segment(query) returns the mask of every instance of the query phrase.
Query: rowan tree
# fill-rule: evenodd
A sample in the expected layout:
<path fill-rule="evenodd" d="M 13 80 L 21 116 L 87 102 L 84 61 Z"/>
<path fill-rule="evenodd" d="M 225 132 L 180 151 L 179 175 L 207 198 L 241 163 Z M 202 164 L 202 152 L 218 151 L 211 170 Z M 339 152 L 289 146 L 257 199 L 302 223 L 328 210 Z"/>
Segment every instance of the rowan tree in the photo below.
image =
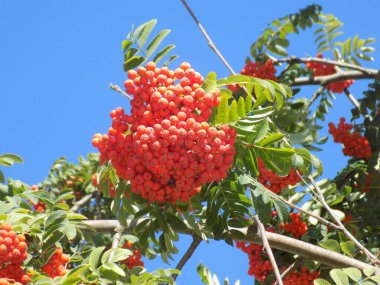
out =
<path fill-rule="evenodd" d="M 175 284 L 177 277 L 200 243 L 209 240 L 221 240 L 247 254 L 247 271 L 258 284 L 380 284 L 379 265 L 379 249 L 380 127 L 380 70 L 365 67 L 366 62 L 375 60 L 371 57 L 373 38 L 364 39 L 357 35 L 341 40 L 342 23 L 333 15 L 324 13 L 319 5 L 312 5 L 273 21 L 251 45 L 249 57 L 236 72 L 225 59 L 186 2 L 181 0 L 210 46 L 232 75 L 220 79 L 214 71 L 202 75 L 189 62 L 180 62 L 173 53 L 174 45 L 160 45 L 170 30 L 155 31 L 156 20 L 149 21 L 133 29 L 121 43 L 124 59 L 125 83 L 109 86 L 125 97 L 125 105 L 110 110 L 109 129 L 95 134 L 92 140 L 94 151 L 74 164 L 61 157 L 53 165 L 47 178 L 36 185 L 28 185 L 18 180 L 8 179 L 0 171 L 0 284 Z M 342 145 L 342 153 L 350 158 L 346 166 L 334 177 L 322 180 L 323 167 L 318 155 L 328 138 Z M 193 240 L 175 267 L 148 272 L 144 267 L 144 259 L 160 258 L 167 262 L 178 252 L 174 242 L 179 239 L 179 234 L 191 235 Z M 296 34 L 301 38 L 305 30 L 313 31 L 318 52 L 313 56 L 305 57 L 288 54 L 289 35 Z M 346 97 L 353 116 L 329 123 L 329 137 L 320 137 L 321 124 L 332 107 L 336 94 Z M 201 263 L 198 272 L 203 284 L 219 284 L 218 279 Z M 349 89 L 357 80 L 374 80 L 362 94 L 352 94 Z M 17 154 L 0 155 L 0 165 L 7 166 L 23 162 Z M 301 97 L 304 86 L 313 86 L 315 91 L 306 98 Z"/>

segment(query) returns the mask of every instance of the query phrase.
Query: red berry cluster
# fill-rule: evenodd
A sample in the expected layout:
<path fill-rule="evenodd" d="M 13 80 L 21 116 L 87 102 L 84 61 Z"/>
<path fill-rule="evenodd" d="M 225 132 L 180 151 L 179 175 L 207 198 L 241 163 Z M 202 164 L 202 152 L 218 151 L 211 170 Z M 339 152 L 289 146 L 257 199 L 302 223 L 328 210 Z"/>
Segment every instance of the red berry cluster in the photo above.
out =
<path fill-rule="evenodd" d="M 19 282 L 23 284 L 27 284 L 30 280 L 30 277 L 24 273 L 24 271 L 21 267 L 22 262 L 25 261 L 28 255 L 27 251 L 27 245 L 25 241 L 25 236 L 20 234 L 16 234 L 12 229 L 10 225 L 6 224 L 1 224 L 0 237 L 0 279 L 8 279 L 9 284 L 15 284 L 15 282 Z"/>
<path fill-rule="evenodd" d="M 325 63 L 313 62 L 309 62 L 305 64 L 309 69 L 313 71 L 313 76 L 323 76 L 330 75 L 336 73 L 336 71 L 334 65 L 329 64 Z M 347 88 L 351 85 L 352 85 L 354 81 L 352 80 L 343 80 L 345 81 L 332 82 L 327 85 L 327 89 L 335 93 L 341 93 Z M 322 58 L 322 54 L 318 54 L 317 58 Z"/>
<path fill-rule="evenodd" d="M 48 262 L 42 267 L 42 271 L 48 275 L 52 278 L 59 276 L 63 276 L 68 273 L 68 271 L 65 267 L 66 265 L 69 261 L 69 256 L 65 254 L 63 254 L 62 248 L 57 247 L 54 253 L 50 258 Z"/>
<path fill-rule="evenodd" d="M 33 205 L 33 209 L 39 212 L 44 213 L 46 209 L 46 206 L 43 202 L 39 201 L 35 204 L 33 204 L 28 198 L 28 202 L 32 204 Z M 31 189 L 34 191 L 38 190 L 38 186 L 37 185 L 33 185 L 32 184 Z"/>
<path fill-rule="evenodd" d="M 182 63 L 179 68 L 174 71 L 167 68 L 157 68 L 153 62 L 149 62 L 145 67 L 139 67 L 137 71 L 131 70 L 127 73 L 129 78 L 125 83 L 126 91 L 134 97 L 131 101 L 131 115 L 126 115 L 121 107 L 111 112 L 112 126 L 106 135 L 96 134 L 92 141 L 93 145 L 99 149 L 101 162 L 110 160 L 118 176 L 131 181 L 131 191 L 152 202 L 167 202 L 188 201 L 200 188 L 203 183 L 214 181 L 219 181 L 225 177 L 232 164 L 235 151 L 234 147 L 236 132 L 227 125 L 222 125 L 220 131 L 206 123 L 211 114 L 211 110 L 220 103 L 220 91 L 216 88 L 207 93 L 200 87 L 203 82 L 202 76 L 191 68 L 188 63 Z"/>
<path fill-rule="evenodd" d="M 275 81 L 277 80 L 276 75 L 275 77 L 276 70 L 273 64 L 272 60 L 268 59 L 265 63 L 262 64 L 258 62 L 248 62 L 244 67 L 241 72 L 241 74 L 255 77 L 263 79 L 269 79 Z"/>
<path fill-rule="evenodd" d="M 300 178 L 295 170 L 293 168 L 291 171 L 287 176 L 278 176 L 275 172 L 266 169 L 264 163 L 260 160 L 258 160 L 258 163 L 260 175 L 257 177 L 259 182 L 265 186 L 268 189 L 275 193 L 279 194 L 283 188 L 296 185 L 300 180 Z"/>
<path fill-rule="evenodd" d="M 291 222 L 287 222 L 284 224 L 280 223 L 279 226 L 285 230 L 287 232 L 293 234 L 293 236 L 297 238 L 301 238 L 308 230 L 307 224 L 301 219 L 300 213 L 290 213 L 290 216 Z"/>
<path fill-rule="evenodd" d="M 302 268 L 301 266 L 300 272 L 294 271 L 288 273 L 285 277 L 283 281 L 283 285 L 312 285 L 314 284 L 314 280 L 318 278 L 320 274 L 317 270 L 311 273 L 309 272 L 308 268 L 303 266 Z"/>
<path fill-rule="evenodd" d="M 276 70 L 273 64 L 272 60 L 268 60 L 263 64 L 256 62 L 248 62 L 244 67 L 241 72 L 241 74 L 256 77 L 262 79 L 269 79 L 275 81 L 277 80 L 276 75 L 275 77 Z M 233 84 L 226 87 L 233 92 L 237 92 L 239 89 L 239 85 L 237 84 Z"/>
<path fill-rule="evenodd" d="M 248 254 L 249 258 L 249 269 L 248 274 L 254 276 L 254 278 L 262 282 L 266 279 L 267 275 L 273 271 L 273 268 L 267 256 L 268 255 L 263 254 L 263 246 L 255 244 L 242 242 L 236 242 L 236 247 L 241 249 L 244 252 Z"/>
<path fill-rule="evenodd" d="M 355 156 L 359 158 L 368 159 L 371 157 L 371 147 L 367 138 L 363 136 L 356 132 L 351 132 L 353 125 L 345 123 L 345 118 L 341 118 L 339 123 L 337 127 L 331 122 L 328 124 L 329 128 L 329 133 L 333 135 L 334 139 L 334 142 L 342 143 L 344 147 L 342 152 L 347 156 Z"/>
<path fill-rule="evenodd" d="M 136 249 L 134 249 L 134 244 L 130 242 L 126 242 L 123 246 L 123 248 L 126 248 L 132 250 L 133 255 L 130 256 L 124 260 L 123 259 L 120 263 L 125 265 L 129 268 L 127 269 L 131 269 L 138 266 L 144 267 L 144 264 L 142 260 L 141 259 L 142 256 L 140 250 Z"/>

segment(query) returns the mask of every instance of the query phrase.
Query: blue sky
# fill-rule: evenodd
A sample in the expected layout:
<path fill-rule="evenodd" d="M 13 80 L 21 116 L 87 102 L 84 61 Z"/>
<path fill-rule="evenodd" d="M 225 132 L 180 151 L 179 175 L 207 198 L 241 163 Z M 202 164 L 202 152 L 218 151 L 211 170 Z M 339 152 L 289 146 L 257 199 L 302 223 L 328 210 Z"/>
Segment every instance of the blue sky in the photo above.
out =
<path fill-rule="evenodd" d="M 77 157 L 95 151 L 91 144 L 92 135 L 97 132 L 105 132 L 110 124 L 109 111 L 119 106 L 127 106 L 128 102 L 121 96 L 107 87 L 110 82 L 122 85 L 125 77 L 122 67 L 121 41 L 125 38 L 132 24 L 138 25 L 154 18 L 159 19 L 156 30 L 168 28 L 173 31 L 165 42 L 176 44 L 175 53 L 181 56 L 178 62 L 187 61 L 204 75 L 213 70 L 221 77 L 230 74 L 209 48 L 204 39 L 179 1 L 112 1 L 88 0 L 76 1 L 50 0 L 30 1 L 4 0 L 0 3 L 0 120 L 1 124 L 0 153 L 13 152 L 21 155 L 26 163 L 5 170 L 6 176 L 20 179 L 31 184 L 39 182 L 46 176 L 53 161 L 61 156 L 66 156 L 70 161 L 77 162 Z M 250 1 L 237 0 L 233 1 L 188 1 L 217 46 L 236 70 L 240 70 L 249 51 L 250 45 L 271 20 L 314 3 L 306 0 L 291 1 L 287 0 Z M 247 276 L 248 260 L 245 254 L 220 242 L 211 242 L 210 246 L 203 243 L 191 261 L 186 265 L 184 274 L 178 278 L 179 284 L 202 284 L 196 275 L 196 264 L 202 262 L 217 272 L 220 277 L 229 276 L 231 280 L 241 279 L 242 284 L 252 284 L 252 278 Z M 355 36 L 380 38 L 378 15 L 380 4 L 378 0 L 355 1 L 351 0 L 326 1 L 319 1 L 325 13 L 332 13 L 345 23 L 342 39 Z M 325 176 L 333 176 L 346 161 L 338 145 L 328 142 L 323 153 L 318 154 L 325 165 Z M 313 55 L 317 52 L 310 32 L 298 37 L 291 37 L 291 52 L 300 56 Z M 336 106 L 330 113 L 326 120 L 337 122 L 339 117 L 349 112 L 351 105 L 343 95 L 337 95 Z M 350 89 L 358 98 L 369 82 L 356 82 Z M 190 240 L 185 236 L 179 246 L 181 251 L 188 246 Z M 147 262 L 149 269 L 162 266 L 162 262 Z M 314 89 L 308 89 L 299 96 L 310 96 Z M 379 68 L 376 62 L 366 66 Z M 374 55 L 376 60 L 380 55 L 377 50 Z"/>

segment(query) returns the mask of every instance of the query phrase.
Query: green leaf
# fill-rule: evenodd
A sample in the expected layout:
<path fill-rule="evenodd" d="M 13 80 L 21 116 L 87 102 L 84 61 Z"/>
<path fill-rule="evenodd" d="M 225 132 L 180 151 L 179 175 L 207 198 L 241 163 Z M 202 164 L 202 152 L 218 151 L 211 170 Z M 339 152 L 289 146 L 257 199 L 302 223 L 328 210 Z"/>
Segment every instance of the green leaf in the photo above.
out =
<path fill-rule="evenodd" d="M 285 135 L 281 133 L 277 133 L 275 134 L 271 134 L 266 138 L 260 141 L 257 145 L 262 146 L 264 147 L 269 145 L 281 141 L 284 136 Z"/>
<path fill-rule="evenodd" d="M 358 282 L 359 282 L 359 281 L 362 277 L 361 271 L 359 269 L 351 267 L 352 268 L 344 268 L 342 269 L 349 277 L 350 278 L 355 281 Z"/>
<path fill-rule="evenodd" d="M 123 276 L 124 278 L 125 274 L 124 270 L 117 265 L 113 263 L 108 262 L 108 263 L 103 264 L 101 267 L 107 270 L 109 270 L 117 274 L 118 275 Z"/>
<path fill-rule="evenodd" d="M 342 242 L 340 245 L 343 252 L 347 254 L 348 256 L 353 257 L 354 257 L 356 250 L 355 244 L 351 241 L 345 241 L 347 242 Z"/>
<path fill-rule="evenodd" d="M 276 198 L 272 200 L 278 215 L 281 222 L 284 223 L 288 220 L 289 216 L 289 212 L 286 204 L 277 198 Z"/>
<path fill-rule="evenodd" d="M 68 224 L 65 224 L 64 228 L 64 232 L 67 237 L 69 240 L 73 240 L 76 236 L 77 232 L 76 227 L 72 224 L 66 223 Z"/>
<path fill-rule="evenodd" d="M 0 183 L 4 183 L 5 182 L 5 178 L 3 173 L 0 169 Z"/>
<path fill-rule="evenodd" d="M 123 65 L 124 72 L 125 71 L 129 71 L 127 70 L 133 69 L 137 67 L 142 64 L 145 60 L 145 58 L 141 56 L 132 56 L 132 57 L 125 61 Z"/>
<path fill-rule="evenodd" d="M 229 120 L 230 122 L 234 122 L 238 120 L 238 112 L 236 100 L 233 100 L 231 103 L 229 110 Z"/>
<path fill-rule="evenodd" d="M 330 275 L 331 277 L 337 285 L 349 285 L 349 280 L 347 276 L 344 272 L 343 270 L 339 269 L 334 269 L 330 271 Z"/>
<path fill-rule="evenodd" d="M 5 153 L 7 154 L 0 155 L 0 159 L 2 158 L 6 158 L 14 162 L 11 164 L 15 163 L 23 163 L 23 159 L 18 155 L 10 153 Z"/>
<path fill-rule="evenodd" d="M 153 39 L 148 45 L 145 53 L 148 58 L 154 53 L 160 44 L 164 39 L 170 32 L 170 30 L 166 29 L 161 31 L 160 31 Z"/>
<path fill-rule="evenodd" d="M 377 276 L 371 276 L 370 279 L 374 281 L 378 284 L 380 284 L 380 275 L 375 275 Z"/>
<path fill-rule="evenodd" d="M 243 97 L 240 97 L 237 104 L 237 110 L 239 117 L 244 117 L 246 115 L 245 108 L 245 103 Z"/>
<path fill-rule="evenodd" d="M 247 113 L 251 110 L 253 102 L 253 98 L 251 94 L 248 94 L 245 101 L 245 112 Z"/>
<path fill-rule="evenodd" d="M 171 50 L 175 48 L 175 45 L 171 44 L 165 47 L 160 51 L 157 53 L 153 59 L 154 62 L 157 63 L 161 61 Z"/>
<path fill-rule="evenodd" d="M 136 29 L 134 34 L 134 38 L 137 39 L 137 43 L 140 49 L 141 48 L 142 48 L 147 40 L 149 36 L 157 22 L 156 18 L 145 23 Z"/>
<path fill-rule="evenodd" d="M 93 272 L 94 271 L 97 269 L 100 259 L 101 256 L 105 248 L 105 246 L 101 246 L 103 247 L 100 247 L 92 249 L 91 253 L 89 257 L 89 262 L 90 268 Z"/>
<path fill-rule="evenodd" d="M 266 135 L 269 130 L 269 124 L 267 119 L 265 119 L 258 124 L 256 128 L 257 132 L 255 137 L 254 139 L 254 143 L 256 143 L 262 140 Z"/>
<path fill-rule="evenodd" d="M 123 40 L 122 43 L 122 50 L 124 54 L 133 43 L 132 41 L 128 40 Z"/>
<path fill-rule="evenodd" d="M 51 247 L 55 245 L 55 243 L 62 239 L 64 237 L 64 233 L 58 230 L 51 235 L 49 237 L 43 244 L 42 246 L 42 250 L 45 251 Z"/>
<path fill-rule="evenodd" d="M 367 269 L 363 269 L 363 273 L 368 277 L 372 275 L 375 271 L 375 268 L 369 268 L 371 269 L 365 268 Z"/>
<path fill-rule="evenodd" d="M 228 100 L 226 97 L 222 97 L 221 100 L 220 105 L 219 103 L 218 109 L 217 122 L 220 123 L 228 123 L 229 121 L 229 113 L 228 104 Z"/>
<path fill-rule="evenodd" d="M 115 248 L 107 251 L 104 255 L 105 256 L 107 256 L 107 261 L 112 262 L 117 262 L 123 260 L 124 260 L 133 254 L 131 250 L 122 248 Z M 103 259 L 104 259 L 102 256 L 102 261 L 104 264 Z M 109 259 L 111 255 L 112 255 L 111 259 Z"/>
<path fill-rule="evenodd" d="M 331 285 L 331 283 L 326 280 L 319 278 L 314 280 L 314 285 Z"/>
<path fill-rule="evenodd" d="M 215 72 L 209 72 L 204 81 L 202 85 L 201 86 L 204 90 L 205 92 L 209 92 L 213 89 L 217 87 L 216 74 Z"/>
<path fill-rule="evenodd" d="M 330 239 L 325 241 L 321 243 L 320 242 L 320 246 L 326 249 L 340 253 L 340 247 L 338 241 Z"/>
<path fill-rule="evenodd" d="M 258 164 L 255 152 L 253 149 L 249 149 L 248 152 L 249 155 L 248 156 L 244 156 L 243 158 L 245 162 L 245 165 L 251 173 L 252 176 L 256 176 L 257 177 L 259 175 Z"/>

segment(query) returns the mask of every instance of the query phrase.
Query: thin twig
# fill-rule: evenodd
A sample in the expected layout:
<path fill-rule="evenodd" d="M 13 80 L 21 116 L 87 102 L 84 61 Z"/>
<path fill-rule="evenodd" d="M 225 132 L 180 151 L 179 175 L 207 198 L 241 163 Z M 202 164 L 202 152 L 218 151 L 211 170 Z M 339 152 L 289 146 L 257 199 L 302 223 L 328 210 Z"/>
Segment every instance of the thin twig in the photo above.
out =
<path fill-rule="evenodd" d="M 318 58 L 312 57 L 304 58 L 292 57 L 294 56 L 291 57 L 274 60 L 274 62 L 285 62 L 291 65 L 298 63 L 304 63 L 315 62 L 337 66 L 354 70 L 360 71 L 364 73 L 368 73 L 369 71 L 368 69 L 357 65 L 345 63 L 345 62 L 336 61 L 325 58 Z"/>
<path fill-rule="evenodd" d="M 265 249 L 273 268 L 273 270 L 275 274 L 277 282 L 279 285 L 283 285 L 282 278 L 272 251 L 267 238 L 266 233 L 264 226 L 257 215 L 255 215 L 254 218 L 257 224 L 258 228 L 260 232 L 260 235 L 262 239 L 263 245 Z"/>
<path fill-rule="evenodd" d="M 111 83 L 110 82 L 109 86 L 111 89 L 118 92 L 130 100 L 134 99 L 128 94 L 121 89 L 118 85 Z"/>
<path fill-rule="evenodd" d="M 202 238 L 197 235 L 193 235 L 193 240 L 188 249 L 182 257 L 178 264 L 177 263 L 176 269 L 181 270 L 187 262 L 191 257 L 195 251 L 197 247 L 198 247 L 202 240 Z M 173 274 L 172 276 L 174 280 L 175 281 L 178 276 L 178 274 Z"/>
<path fill-rule="evenodd" d="M 326 201 L 321 190 L 314 180 L 311 176 L 307 176 L 317 193 L 318 193 L 318 197 L 320 201 L 324 207 L 335 221 L 341 228 L 344 233 L 350 240 L 354 242 L 357 247 L 366 254 L 369 259 L 375 264 L 379 264 L 379 261 L 375 255 L 374 255 L 359 242 L 344 226 L 343 224 L 335 214 Z"/>
<path fill-rule="evenodd" d="M 294 261 L 281 275 L 281 279 L 282 279 L 296 266 L 299 261 L 298 259 Z M 276 285 L 278 284 L 277 281 L 272 285 Z"/>
<path fill-rule="evenodd" d="M 340 231 L 342 230 L 339 226 L 331 222 L 330 222 L 323 218 L 308 211 L 289 202 L 282 197 L 281 196 L 277 196 L 279 199 L 290 207 L 299 211 L 318 220 L 323 224 L 325 225 L 333 228 Z"/>
<path fill-rule="evenodd" d="M 360 111 L 360 105 L 359 103 L 353 95 L 354 94 L 351 94 L 349 90 L 346 88 L 345 87 L 344 92 L 345 94 L 353 105 Z"/>
<path fill-rule="evenodd" d="M 124 228 L 121 226 L 119 222 L 118 223 L 117 227 L 115 227 L 115 235 L 113 237 L 112 243 L 112 247 L 110 248 L 114 249 L 118 247 L 123 233 Z M 110 263 L 112 260 L 115 252 L 113 249 L 110 254 L 108 260 Z"/>
<path fill-rule="evenodd" d="M 311 106 L 316 99 L 323 93 L 326 87 L 324 86 L 326 85 L 321 85 L 318 89 L 313 95 L 309 102 L 306 104 L 304 108 L 307 109 Z"/>
<path fill-rule="evenodd" d="M 93 193 L 91 193 L 84 196 L 84 197 L 74 204 L 70 210 L 73 212 L 75 212 L 79 210 L 81 206 L 82 207 L 83 206 L 90 201 L 93 196 Z"/>
<path fill-rule="evenodd" d="M 223 56 L 216 47 L 215 45 L 208 34 L 199 21 L 196 16 L 188 5 L 186 1 L 184 0 L 180 0 L 183 4 L 199 28 L 206 39 L 209 46 L 217 55 L 221 60 L 223 63 L 229 70 L 232 74 L 236 75 L 236 73 Z"/>

